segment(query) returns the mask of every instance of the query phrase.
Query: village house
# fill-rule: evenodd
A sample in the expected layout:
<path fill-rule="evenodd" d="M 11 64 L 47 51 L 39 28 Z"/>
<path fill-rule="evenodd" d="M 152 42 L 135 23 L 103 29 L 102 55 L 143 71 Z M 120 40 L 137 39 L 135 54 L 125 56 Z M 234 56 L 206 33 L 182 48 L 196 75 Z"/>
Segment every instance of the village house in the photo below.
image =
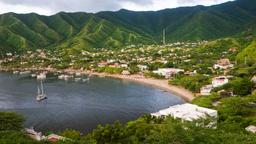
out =
<path fill-rule="evenodd" d="M 111 60 L 107 60 L 108 65 L 109 64 L 117 62 L 115 61 L 117 60 L 109 59 Z"/>
<path fill-rule="evenodd" d="M 250 80 L 256 84 L 256 75 Z"/>
<path fill-rule="evenodd" d="M 127 70 L 123 70 L 122 73 L 122 75 L 130 75 L 130 72 Z"/>
<path fill-rule="evenodd" d="M 103 61 L 99 63 L 98 66 L 99 67 L 103 67 L 107 66 L 107 62 Z"/>
<path fill-rule="evenodd" d="M 247 127 L 246 126 L 245 130 L 252 133 L 256 133 L 256 126 L 252 125 L 251 125 Z"/>
<path fill-rule="evenodd" d="M 190 72 L 191 71 L 187 71 L 183 74 L 190 76 L 194 76 L 196 73 L 196 71 Z"/>
<path fill-rule="evenodd" d="M 218 93 L 220 96 L 222 98 L 234 96 L 233 92 L 231 91 L 222 90 L 218 91 Z"/>
<path fill-rule="evenodd" d="M 183 104 L 172 106 L 166 109 L 161 110 L 155 113 L 152 113 L 151 115 L 156 117 L 167 116 L 171 116 L 175 118 L 181 119 L 183 121 L 192 121 L 202 119 L 211 118 L 212 120 L 209 126 L 214 128 L 217 123 L 217 120 L 218 114 L 216 110 L 210 109 L 187 103 Z"/>
<path fill-rule="evenodd" d="M 32 51 L 27 51 L 27 54 L 32 54 Z"/>
<path fill-rule="evenodd" d="M 6 56 L 13 56 L 13 54 L 11 53 L 6 53 Z"/>
<path fill-rule="evenodd" d="M 41 141 L 41 140 L 45 139 L 45 135 L 44 137 L 41 132 L 36 132 L 33 128 L 31 129 L 26 128 L 25 131 L 29 137 L 37 141 Z"/>
<path fill-rule="evenodd" d="M 52 142 L 65 141 L 69 140 L 69 141 L 72 139 L 66 138 L 55 134 L 51 134 L 46 137 L 47 141 Z"/>
<path fill-rule="evenodd" d="M 219 87 L 224 85 L 228 83 L 229 81 L 229 79 L 225 76 L 221 76 L 213 78 L 212 83 L 213 88 Z"/>
<path fill-rule="evenodd" d="M 177 74 L 181 72 L 185 72 L 184 71 L 183 69 L 169 68 L 161 68 L 155 71 L 153 71 L 153 73 L 164 76 L 167 78 L 169 78 L 173 75 Z"/>
<path fill-rule="evenodd" d="M 38 57 L 42 58 L 46 58 L 46 53 L 43 51 L 41 51 L 38 56 Z"/>
<path fill-rule="evenodd" d="M 211 85 L 205 85 L 207 86 L 203 86 L 200 90 L 200 94 L 203 95 L 210 95 L 213 88 L 213 86 Z"/>
<path fill-rule="evenodd" d="M 124 68 L 128 68 L 128 64 L 121 64 L 120 67 Z"/>
<path fill-rule="evenodd" d="M 30 129 L 26 128 L 25 131 L 26 132 L 28 136 L 37 141 L 40 141 L 45 140 L 50 142 L 65 141 L 71 141 L 73 140 L 62 136 L 60 136 L 55 134 L 51 134 L 47 136 L 44 136 L 41 132 L 37 132 L 32 128 Z"/>
<path fill-rule="evenodd" d="M 229 51 L 230 52 L 234 53 L 238 51 L 236 50 L 239 48 L 234 47 L 232 48 L 230 48 Z"/>
<path fill-rule="evenodd" d="M 120 67 L 119 63 L 115 63 L 108 66 L 114 68 L 119 68 Z"/>
<path fill-rule="evenodd" d="M 143 71 L 141 72 L 148 70 L 148 66 L 146 65 L 137 65 L 137 67 L 141 70 L 139 71 Z"/>
<path fill-rule="evenodd" d="M 218 60 L 216 64 L 213 66 L 215 70 L 216 69 L 221 69 L 225 70 L 231 68 L 235 67 L 233 66 L 235 65 L 231 64 L 229 59 L 222 59 Z"/>

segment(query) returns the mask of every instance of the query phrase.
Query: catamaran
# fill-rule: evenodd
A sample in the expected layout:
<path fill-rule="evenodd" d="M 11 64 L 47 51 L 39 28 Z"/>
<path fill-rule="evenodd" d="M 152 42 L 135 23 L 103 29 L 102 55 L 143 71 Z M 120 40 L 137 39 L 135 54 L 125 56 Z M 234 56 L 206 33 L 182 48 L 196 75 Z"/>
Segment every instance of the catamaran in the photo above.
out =
<path fill-rule="evenodd" d="M 46 95 L 44 93 L 42 79 L 40 82 L 40 88 L 38 85 L 38 93 L 36 99 L 37 101 L 41 101 L 47 99 Z"/>

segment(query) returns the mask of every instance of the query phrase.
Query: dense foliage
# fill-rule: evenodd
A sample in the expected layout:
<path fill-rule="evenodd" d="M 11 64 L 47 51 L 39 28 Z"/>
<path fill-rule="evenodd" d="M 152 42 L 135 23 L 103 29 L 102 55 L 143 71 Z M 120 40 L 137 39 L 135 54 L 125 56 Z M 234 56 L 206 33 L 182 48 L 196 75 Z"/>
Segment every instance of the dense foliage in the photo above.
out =
<path fill-rule="evenodd" d="M 210 96 L 205 96 L 196 98 L 193 102 L 195 104 L 206 107 L 213 108 L 218 110 L 219 117 L 218 126 L 220 129 L 224 129 L 228 132 L 229 131 L 240 131 L 242 130 L 249 125 L 255 125 L 256 123 L 255 118 L 256 106 L 255 108 L 256 96 L 254 95 L 253 95 L 242 97 L 237 96 L 235 97 L 222 98 L 215 94 L 214 94 Z"/>
<path fill-rule="evenodd" d="M 236 78 L 227 84 L 221 87 L 215 89 L 215 91 L 222 90 L 232 91 L 235 94 L 233 95 L 243 96 L 250 95 L 252 92 L 254 85 L 254 84 L 250 79 L 246 78 Z"/>
<path fill-rule="evenodd" d="M 252 66 L 256 64 L 256 56 L 255 58 L 256 52 L 256 41 L 254 41 L 240 53 L 239 54 L 237 57 L 237 60 L 239 64 L 243 64 L 248 66 Z"/>
<path fill-rule="evenodd" d="M 36 143 L 36 142 L 27 137 L 21 130 L 23 129 L 23 123 L 24 119 L 22 116 L 15 113 L 5 112 L 0 112 L 0 143 L 3 144 L 19 143 L 20 144 L 29 144 Z"/>
<path fill-rule="evenodd" d="M 0 131 L 6 131 L 13 130 L 17 131 L 22 129 L 23 128 L 22 126 L 24 119 L 23 117 L 14 113 L 12 113 L 0 112 Z"/>
<path fill-rule="evenodd" d="M 186 75 L 177 76 L 170 80 L 169 83 L 173 85 L 178 85 L 183 87 L 193 92 L 199 92 L 201 87 L 210 83 L 210 81 L 209 77 L 202 75 L 198 74 L 194 76 L 184 76 Z"/>

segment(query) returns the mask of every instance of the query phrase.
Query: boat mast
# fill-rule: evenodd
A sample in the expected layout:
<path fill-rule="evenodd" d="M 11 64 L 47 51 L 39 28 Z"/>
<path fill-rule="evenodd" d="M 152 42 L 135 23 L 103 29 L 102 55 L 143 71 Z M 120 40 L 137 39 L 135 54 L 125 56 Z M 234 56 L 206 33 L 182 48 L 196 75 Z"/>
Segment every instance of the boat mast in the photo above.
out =
<path fill-rule="evenodd" d="M 38 91 L 38 95 L 40 95 L 40 89 L 38 85 L 37 84 Z"/>
<path fill-rule="evenodd" d="M 44 95 L 43 84 L 41 79 L 41 87 L 42 95 Z"/>

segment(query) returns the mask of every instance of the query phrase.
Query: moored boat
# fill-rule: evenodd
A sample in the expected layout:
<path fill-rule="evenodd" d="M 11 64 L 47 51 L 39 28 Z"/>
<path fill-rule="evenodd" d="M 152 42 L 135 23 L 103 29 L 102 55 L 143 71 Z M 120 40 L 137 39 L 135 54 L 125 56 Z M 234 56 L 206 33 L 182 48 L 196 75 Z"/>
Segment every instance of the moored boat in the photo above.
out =
<path fill-rule="evenodd" d="M 47 99 L 46 95 L 44 93 L 43 84 L 41 79 L 40 83 L 40 87 L 38 87 L 38 93 L 36 99 L 37 101 L 41 101 Z"/>

